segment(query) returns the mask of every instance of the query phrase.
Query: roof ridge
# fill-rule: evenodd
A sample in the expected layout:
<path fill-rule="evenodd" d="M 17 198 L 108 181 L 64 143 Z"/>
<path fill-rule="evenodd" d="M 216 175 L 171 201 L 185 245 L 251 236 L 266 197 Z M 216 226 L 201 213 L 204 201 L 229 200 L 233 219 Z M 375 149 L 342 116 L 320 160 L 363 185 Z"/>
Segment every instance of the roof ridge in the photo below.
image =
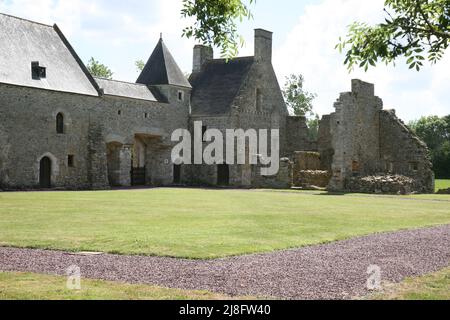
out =
<path fill-rule="evenodd" d="M 237 57 L 229 59 L 225 58 L 219 58 L 210 60 L 205 63 L 218 62 L 226 62 L 228 60 L 229 62 L 243 60 L 247 60 L 254 59 L 254 56 L 244 56 L 240 57 Z"/>
<path fill-rule="evenodd" d="M 121 80 L 111 79 L 100 77 L 94 76 L 94 79 L 96 79 L 108 81 L 117 82 L 121 83 L 134 85 L 138 86 L 147 87 L 148 89 L 148 86 L 144 84 L 137 83 L 126 81 Z"/>
<path fill-rule="evenodd" d="M 165 44 L 162 38 L 162 36 L 159 41 L 161 44 L 163 60 L 163 65 L 166 66 L 165 70 L 167 82 L 170 83 L 169 74 L 167 68 L 167 63 L 166 65 L 167 60 L 166 55 L 166 51 L 169 51 L 164 49 L 168 49 L 167 47 L 165 48 Z"/>
<path fill-rule="evenodd" d="M 20 17 L 14 15 L 3 13 L 0 12 L 0 16 L 1 15 L 12 18 L 27 22 L 40 25 L 43 26 L 51 28 L 53 28 L 53 26 L 48 24 L 43 23 Z"/>

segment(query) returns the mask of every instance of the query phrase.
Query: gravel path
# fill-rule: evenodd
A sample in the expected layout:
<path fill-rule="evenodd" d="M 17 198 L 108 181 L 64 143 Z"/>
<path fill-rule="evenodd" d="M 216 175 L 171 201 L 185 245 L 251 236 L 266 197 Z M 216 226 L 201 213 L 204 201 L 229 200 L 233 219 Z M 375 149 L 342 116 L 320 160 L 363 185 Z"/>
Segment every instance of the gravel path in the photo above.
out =
<path fill-rule="evenodd" d="M 381 268 L 383 281 L 398 282 L 409 276 L 417 276 L 437 271 L 450 265 L 450 225 L 410 231 L 372 235 L 334 243 L 266 254 L 253 255 L 206 261 L 199 261 L 154 257 L 105 255 L 89 256 L 74 255 L 62 252 L 24 249 L 0 248 L 0 271 L 17 271 L 64 275 L 67 268 L 72 265 L 77 265 L 81 268 L 82 276 L 87 278 L 150 284 L 172 288 L 208 290 L 233 295 L 250 295 L 279 297 L 289 299 L 345 299 L 366 295 L 367 270 L 370 265 L 377 265 Z"/>

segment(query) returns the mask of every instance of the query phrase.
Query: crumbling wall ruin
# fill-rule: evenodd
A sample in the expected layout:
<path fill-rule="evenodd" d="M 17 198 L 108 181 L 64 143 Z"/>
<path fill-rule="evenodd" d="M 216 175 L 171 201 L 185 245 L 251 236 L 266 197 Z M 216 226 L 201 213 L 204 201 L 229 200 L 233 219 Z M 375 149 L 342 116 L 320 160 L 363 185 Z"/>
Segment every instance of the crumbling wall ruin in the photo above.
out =
<path fill-rule="evenodd" d="M 309 137 L 309 131 L 306 120 L 306 117 L 298 116 L 289 116 L 286 120 L 286 132 L 285 155 L 293 155 L 297 151 L 318 151 L 317 141 L 311 141 Z"/>
<path fill-rule="evenodd" d="M 422 193 L 434 193 L 434 176 L 432 168 L 432 164 L 427 145 L 423 142 L 398 118 L 393 110 L 384 110 L 380 112 L 380 146 L 381 166 L 384 172 L 388 174 L 393 173 L 403 175 L 412 178 L 414 182 L 413 190 Z"/>
<path fill-rule="evenodd" d="M 329 182 L 330 178 L 330 171 L 321 170 L 322 166 L 321 159 L 321 155 L 317 152 L 301 152 L 295 152 L 294 155 L 293 178 L 293 185 L 297 187 L 309 189 L 310 188 L 326 188 Z"/>
<path fill-rule="evenodd" d="M 256 165 L 252 166 L 252 187 L 257 188 L 283 189 L 289 189 L 292 187 L 293 175 L 293 164 L 289 158 L 281 158 L 280 161 L 280 166 L 278 174 L 273 176 L 263 176 L 261 173 L 262 165 Z"/>
<path fill-rule="evenodd" d="M 395 112 L 383 110 L 383 101 L 375 95 L 374 85 L 358 80 L 352 80 L 352 92 L 342 93 L 335 104 L 336 112 L 322 119 L 319 137 L 319 151 L 324 153 L 322 162 L 325 167 L 329 166 L 330 161 L 328 157 L 332 154 L 331 168 L 332 177 L 327 189 L 335 191 L 401 193 L 418 192 L 423 193 L 434 192 L 434 176 L 427 146 L 415 136 L 412 132 L 401 120 L 396 117 Z"/>

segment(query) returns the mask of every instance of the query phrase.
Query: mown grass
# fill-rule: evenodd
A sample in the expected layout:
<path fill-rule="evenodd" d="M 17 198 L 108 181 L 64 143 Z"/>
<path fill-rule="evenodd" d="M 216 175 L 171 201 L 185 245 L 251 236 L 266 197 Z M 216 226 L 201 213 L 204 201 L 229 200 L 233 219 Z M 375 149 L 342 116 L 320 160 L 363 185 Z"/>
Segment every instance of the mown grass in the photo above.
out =
<path fill-rule="evenodd" d="M 433 274 L 415 278 L 410 278 L 399 284 L 392 284 L 387 287 L 384 294 L 375 295 L 372 299 L 385 300 L 450 300 L 450 267 L 444 270 Z"/>
<path fill-rule="evenodd" d="M 167 256 L 200 259 L 264 252 L 329 242 L 374 233 L 446 224 L 450 224 L 450 195 L 399 196 L 329 195 L 323 192 L 210 190 L 190 189 L 153 189 L 145 190 L 86 192 L 32 192 L 0 193 L 0 245 L 7 246 L 52 249 L 72 251 L 96 251 L 113 253 Z"/>
<path fill-rule="evenodd" d="M 448 180 L 436 180 L 436 192 L 443 189 L 449 189 L 450 187 L 450 179 Z"/>
<path fill-rule="evenodd" d="M 205 291 L 193 291 L 164 288 L 146 285 L 134 285 L 125 283 L 83 279 L 81 281 L 81 290 L 71 290 L 67 288 L 67 278 L 63 277 L 28 273 L 4 273 L 0 272 L 0 300 L 228 300 L 232 298 L 225 295 L 217 294 Z M 246 297 L 235 298 L 238 299 L 250 299 Z"/>

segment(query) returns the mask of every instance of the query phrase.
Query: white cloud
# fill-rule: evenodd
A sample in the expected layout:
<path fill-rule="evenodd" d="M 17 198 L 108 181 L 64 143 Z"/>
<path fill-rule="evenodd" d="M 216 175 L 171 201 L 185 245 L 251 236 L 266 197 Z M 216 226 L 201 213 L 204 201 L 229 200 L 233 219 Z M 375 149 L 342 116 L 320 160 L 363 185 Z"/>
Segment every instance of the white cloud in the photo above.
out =
<path fill-rule="evenodd" d="M 305 76 L 307 89 L 317 93 L 316 108 L 319 113 L 326 114 L 333 111 L 333 103 L 341 92 L 349 90 L 351 78 L 359 78 L 376 84 L 376 93 L 384 100 L 386 108 L 395 108 L 400 116 L 407 121 L 423 115 L 434 114 L 442 115 L 450 113 L 450 53 L 436 66 L 425 68 L 419 73 L 408 70 L 401 61 L 396 67 L 380 65 L 366 73 L 359 70 L 349 75 L 343 63 L 344 57 L 334 49 L 339 37 L 345 35 L 347 25 L 356 20 L 376 23 L 383 18 L 383 0 L 323 0 L 320 4 L 306 6 L 297 23 L 289 32 L 284 43 L 274 48 L 274 65 L 282 84 L 285 76 L 294 73 L 301 73 Z M 147 59 L 159 39 L 159 33 L 163 32 L 165 41 L 183 71 L 189 72 L 192 64 L 192 49 L 194 41 L 181 38 L 181 31 L 189 22 L 180 18 L 181 0 L 124 0 L 0 0 L 0 11 L 33 20 L 49 24 L 57 23 L 85 61 L 92 56 L 111 67 L 115 73 L 114 77 L 121 80 L 134 81 L 138 75 L 133 62 L 138 59 Z M 266 11 L 273 7 L 261 1 L 259 16 L 269 16 L 255 26 L 255 22 L 247 22 L 245 31 L 247 44 L 240 54 L 253 55 L 253 28 L 265 23 L 268 28 L 278 21 L 283 21 L 283 17 L 272 17 Z M 284 38 L 282 27 L 274 37 Z M 294 1 L 291 6 L 303 4 Z M 294 6 L 290 12 L 295 12 Z"/>
<path fill-rule="evenodd" d="M 285 43 L 275 51 L 274 65 L 281 80 L 291 73 L 301 73 L 305 76 L 307 89 L 316 92 L 319 96 L 316 102 L 316 110 L 322 114 L 333 112 L 333 103 L 341 92 L 350 90 L 350 80 L 356 77 L 376 84 L 376 94 L 384 100 L 385 108 L 395 108 L 400 117 L 407 121 L 417 118 L 423 115 L 434 114 L 442 115 L 450 113 L 450 95 L 447 87 L 450 82 L 450 58 L 448 54 L 437 66 L 428 66 L 419 73 L 409 70 L 402 61 L 398 62 L 397 67 L 380 65 L 366 73 L 358 69 L 350 75 L 343 64 L 344 56 L 334 49 L 339 37 L 346 35 L 346 27 L 355 20 L 376 23 L 383 18 L 383 8 L 384 0 L 361 1 L 357 0 L 325 0 L 319 4 L 307 6 L 304 13 L 299 19 L 298 23 L 290 32 Z"/>
<path fill-rule="evenodd" d="M 174 54 L 181 65 L 191 65 L 191 56 L 193 41 L 185 39 L 180 39 L 183 26 L 189 22 L 185 20 L 180 23 L 181 0 L 167 0 L 163 1 L 149 0 L 145 1 L 137 0 L 120 1 L 116 0 L 99 0 L 95 1 L 87 0 L 0 0 L 0 12 L 11 14 L 24 18 L 48 24 L 57 23 L 72 44 L 85 61 L 92 56 L 109 66 L 113 70 L 115 78 L 134 82 L 137 76 L 134 61 L 138 59 L 146 60 L 149 56 L 157 42 L 161 31 L 172 53 L 185 53 L 181 55 Z"/>

